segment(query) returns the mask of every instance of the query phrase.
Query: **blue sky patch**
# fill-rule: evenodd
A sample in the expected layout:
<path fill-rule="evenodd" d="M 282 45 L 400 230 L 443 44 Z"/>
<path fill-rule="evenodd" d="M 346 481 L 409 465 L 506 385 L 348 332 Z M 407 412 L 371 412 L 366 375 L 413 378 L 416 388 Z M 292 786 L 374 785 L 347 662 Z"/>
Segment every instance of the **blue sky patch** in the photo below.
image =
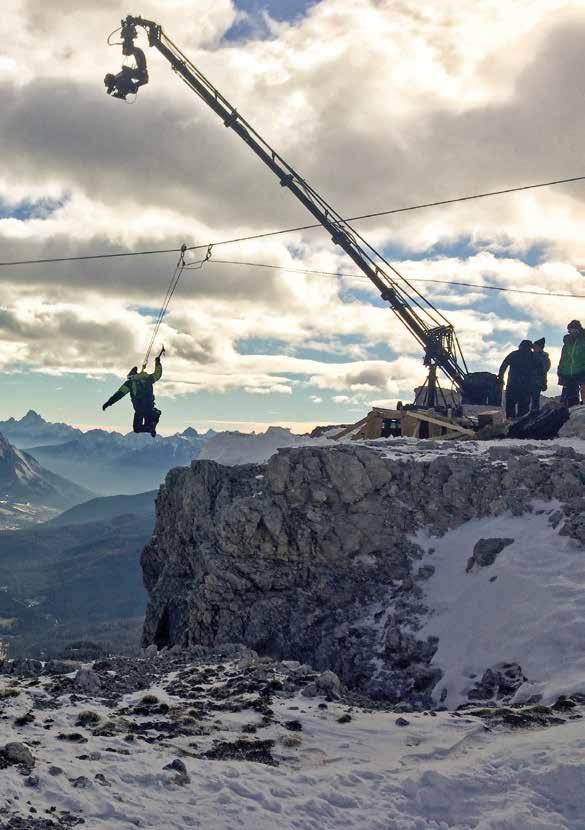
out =
<path fill-rule="evenodd" d="M 536 243 L 523 250 L 518 250 L 518 243 L 511 238 L 501 237 L 498 241 L 474 238 L 470 236 L 464 236 L 451 243 L 439 243 L 427 248 L 409 248 L 405 246 L 390 246 L 384 250 L 384 255 L 388 261 L 395 262 L 407 260 L 416 261 L 435 259 L 451 258 L 464 260 L 486 251 L 490 253 L 496 258 L 516 258 L 531 266 L 535 266 L 546 260 L 547 246 L 542 243 Z"/>
<path fill-rule="evenodd" d="M 293 21 L 303 16 L 309 8 L 315 4 L 315 0 L 235 0 L 236 8 L 245 14 L 226 32 L 224 39 L 228 41 L 235 41 L 253 39 L 265 39 L 270 33 L 263 14 L 267 13 L 272 19 L 279 21 Z"/>
<path fill-rule="evenodd" d="M 45 219 L 65 204 L 67 200 L 66 198 L 54 199 L 47 198 L 34 201 L 25 201 L 15 204 L 8 204 L 0 198 L 0 219 L 13 218 L 21 221 L 25 221 L 31 219 Z"/>
<path fill-rule="evenodd" d="M 157 318 L 160 312 L 159 308 L 150 307 L 142 306 L 130 306 L 131 310 L 135 311 L 140 315 L 146 318 Z"/>

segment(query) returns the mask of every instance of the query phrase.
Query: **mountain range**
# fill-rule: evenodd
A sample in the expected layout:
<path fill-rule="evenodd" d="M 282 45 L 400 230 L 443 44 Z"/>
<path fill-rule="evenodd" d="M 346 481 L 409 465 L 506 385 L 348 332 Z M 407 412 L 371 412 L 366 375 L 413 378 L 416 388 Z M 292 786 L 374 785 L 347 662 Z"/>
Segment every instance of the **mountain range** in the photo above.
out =
<path fill-rule="evenodd" d="M 150 435 L 130 433 L 126 435 L 102 430 L 91 430 L 63 443 L 33 446 L 28 450 L 39 462 L 56 473 L 86 487 L 101 495 L 134 494 L 157 488 L 171 468 L 188 465 L 198 456 L 207 439 L 190 428 L 183 433 L 172 436 L 158 436 L 153 440 Z"/>
<path fill-rule="evenodd" d="M 56 520 L 29 529 L 0 533 L 0 636 L 13 653 L 56 654 L 68 642 L 78 639 L 88 639 L 115 644 L 119 648 L 133 650 L 138 644 L 146 600 L 139 560 L 141 550 L 151 536 L 154 524 L 154 492 L 129 497 L 94 499 L 63 514 Z"/>
<path fill-rule="evenodd" d="M 48 517 L 57 510 L 61 511 L 87 500 L 93 496 L 92 492 L 80 484 L 76 484 L 46 469 L 31 455 L 13 446 L 0 433 L 0 527 L 18 527 Z"/>
<path fill-rule="evenodd" d="M 70 440 L 82 434 L 81 430 L 64 423 L 54 423 L 48 422 L 31 408 L 21 419 L 10 418 L 4 421 L 0 421 L 0 431 L 8 441 L 16 447 L 25 449 L 31 446 L 36 446 L 60 443 Z"/>

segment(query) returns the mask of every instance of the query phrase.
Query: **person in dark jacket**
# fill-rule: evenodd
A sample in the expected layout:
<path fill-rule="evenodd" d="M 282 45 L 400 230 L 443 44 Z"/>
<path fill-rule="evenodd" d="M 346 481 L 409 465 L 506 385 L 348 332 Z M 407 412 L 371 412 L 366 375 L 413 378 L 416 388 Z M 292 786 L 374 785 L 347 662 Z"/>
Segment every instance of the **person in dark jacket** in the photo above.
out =
<path fill-rule="evenodd" d="M 540 398 L 541 392 L 547 390 L 547 374 L 551 367 L 551 362 L 548 353 L 544 351 L 545 341 L 544 337 L 533 342 L 532 346 L 532 350 L 539 364 L 537 369 L 533 377 L 531 387 L 531 402 L 530 407 L 531 411 L 539 411 L 540 407 Z"/>
<path fill-rule="evenodd" d="M 579 320 L 572 320 L 567 327 L 568 334 L 564 336 L 561 357 L 558 368 L 558 384 L 563 387 L 562 400 L 568 407 L 578 405 L 580 401 L 585 402 L 585 332 Z"/>
<path fill-rule="evenodd" d="M 532 350 L 532 342 L 524 339 L 519 345 L 518 349 L 510 353 L 501 364 L 498 375 L 500 382 L 504 383 L 505 372 L 509 369 L 506 387 L 506 418 L 511 419 L 523 416 L 529 412 L 533 380 L 539 370 L 539 362 Z"/>
<path fill-rule="evenodd" d="M 156 428 L 162 412 L 154 407 L 155 402 L 153 386 L 162 376 L 161 354 L 155 360 L 155 370 L 152 374 L 145 371 L 139 372 L 137 367 L 132 368 L 126 380 L 114 395 L 109 398 L 101 409 L 105 410 L 129 393 L 134 409 L 133 431 L 137 433 L 148 432 L 152 437 L 156 437 Z"/>

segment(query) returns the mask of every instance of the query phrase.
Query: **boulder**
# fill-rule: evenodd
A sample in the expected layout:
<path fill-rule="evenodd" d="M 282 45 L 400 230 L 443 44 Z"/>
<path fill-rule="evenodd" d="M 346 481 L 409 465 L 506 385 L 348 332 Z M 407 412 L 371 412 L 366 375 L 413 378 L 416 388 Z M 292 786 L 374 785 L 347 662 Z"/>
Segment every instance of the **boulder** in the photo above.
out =
<path fill-rule="evenodd" d="M 468 560 L 466 568 L 466 573 L 478 568 L 488 567 L 493 564 L 500 553 L 508 546 L 514 543 L 515 540 L 510 538 L 482 538 L 475 544 L 472 556 Z"/>
<path fill-rule="evenodd" d="M 492 700 L 507 701 L 511 699 L 519 688 L 527 681 L 519 664 L 515 663 L 499 663 L 487 669 L 480 680 L 468 694 L 469 701 L 483 701 Z"/>
<path fill-rule="evenodd" d="M 30 749 L 25 744 L 18 742 L 10 742 L 4 746 L 2 753 L 4 757 L 9 763 L 16 764 L 21 764 L 31 769 L 35 763 L 34 757 Z"/>
<path fill-rule="evenodd" d="M 91 694 L 95 694 L 101 690 L 101 683 L 99 675 L 91 669 L 87 668 L 80 668 L 77 673 L 74 679 L 75 686 L 82 691 Z"/>
<path fill-rule="evenodd" d="M 319 675 L 316 680 L 316 687 L 320 693 L 336 698 L 340 696 L 341 688 L 341 682 L 338 676 L 331 670 L 327 670 Z"/>

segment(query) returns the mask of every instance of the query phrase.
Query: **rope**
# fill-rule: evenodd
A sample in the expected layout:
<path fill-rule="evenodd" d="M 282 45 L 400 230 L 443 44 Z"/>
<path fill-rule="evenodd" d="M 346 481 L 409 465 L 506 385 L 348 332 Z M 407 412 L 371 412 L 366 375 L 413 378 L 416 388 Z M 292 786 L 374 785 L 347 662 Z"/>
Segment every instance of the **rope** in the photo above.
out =
<path fill-rule="evenodd" d="M 209 244 L 205 258 L 196 262 L 187 264 L 184 257 L 187 247 L 184 243 L 180 250 L 180 255 L 176 265 L 156 320 L 143 363 L 143 370 L 145 369 L 149 361 L 152 350 L 160 329 L 161 325 L 184 270 L 199 270 L 211 259 L 213 246 Z"/>
<path fill-rule="evenodd" d="M 143 371 L 146 367 L 150 358 L 151 352 L 159 332 L 161 324 L 177 286 L 185 266 L 184 254 L 187 246 L 183 245 L 180 250 L 180 255 L 176 265 L 156 320 L 143 362 Z"/>

